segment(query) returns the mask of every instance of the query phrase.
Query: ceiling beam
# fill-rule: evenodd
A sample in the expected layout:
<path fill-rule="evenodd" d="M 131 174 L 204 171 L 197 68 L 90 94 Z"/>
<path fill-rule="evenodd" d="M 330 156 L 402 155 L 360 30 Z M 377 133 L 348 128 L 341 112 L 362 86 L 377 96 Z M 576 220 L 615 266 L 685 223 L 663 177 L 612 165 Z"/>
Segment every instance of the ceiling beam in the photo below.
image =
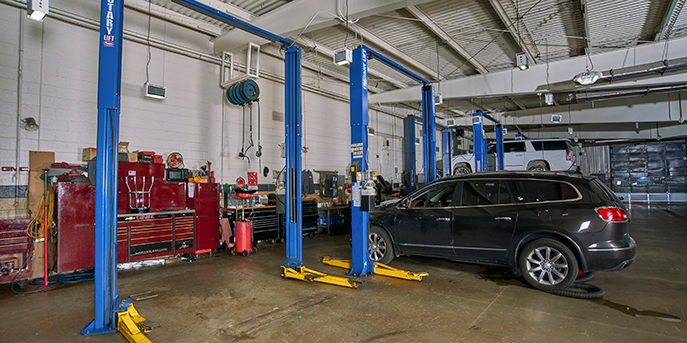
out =
<path fill-rule="evenodd" d="M 514 24 L 501 4 L 498 0 L 488 0 L 505 26 L 522 51 L 526 53 L 528 60 L 534 64 L 538 63 L 537 62 L 529 48 L 525 43 L 522 38 L 515 26 L 515 22 Z M 516 20 L 520 20 L 520 18 L 516 18 Z"/>
<path fill-rule="evenodd" d="M 405 62 L 405 67 L 409 69 L 414 69 L 421 72 L 429 79 L 436 79 L 436 71 L 428 67 L 409 56 L 392 45 L 381 39 L 368 30 L 358 25 L 349 25 L 349 30 L 358 32 L 362 36 L 364 41 L 370 42 L 381 48 L 383 52 L 376 51 L 389 58 L 388 53 L 401 60 L 395 60 L 391 58 L 394 62 L 402 64 L 398 62 Z"/>
<path fill-rule="evenodd" d="M 313 48 L 318 52 L 328 57 L 332 58 L 332 64 L 333 62 L 334 51 L 333 51 L 322 44 L 302 36 L 298 40 L 298 42 Z M 384 79 L 384 81 L 388 82 L 399 88 L 404 88 L 408 86 L 408 85 L 400 81 L 382 73 L 368 66 L 368 74 L 374 77 Z"/>
<path fill-rule="evenodd" d="M 562 126 L 539 128 L 528 130 L 522 127 L 523 133 L 532 139 L 561 138 L 587 140 L 656 140 L 686 137 L 687 127 L 687 123 L 681 124 L 661 123 L 663 124 L 649 123 L 641 123 L 637 126 L 632 123 L 627 123 L 601 128 L 597 125 L 573 125 L 574 131 L 572 135 L 568 134 L 568 126 Z M 515 139 L 515 132 L 510 131 L 505 135 L 504 139 Z M 493 137 L 493 134 L 487 132 L 487 136 Z"/>
<path fill-rule="evenodd" d="M 512 96 L 507 96 L 508 100 L 510 101 L 517 106 L 522 110 L 526 110 L 527 108 L 523 102 Z"/>
<path fill-rule="evenodd" d="M 421 20 L 422 23 L 435 34 L 443 40 L 446 41 L 448 46 L 455 52 L 462 57 L 476 69 L 479 73 L 484 74 L 488 73 L 487 69 L 475 59 L 448 34 L 421 10 L 416 6 L 410 6 L 406 8 L 412 15 Z"/>
<path fill-rule="evenodd" d="M 515 69 L 454 79 L 442 82 L 442 95 L 445 101 L 449 99 L 474 98 L 492 96 L 505 96 L 517 94 L 537 94 L 539 86 L 546 86 L 547 74 L 547 64 L 540 63 L 524 71 Z M 549 63 L 549 80 L 550 84 L 568 82 L 573 90 L 583 90 L 587 88 L 574 85 L 571 80 L 574 75 L 585 70 L 586 66 L 586 56 L 579 56 L 568 59 Z M 392 103 L 410 101 L 421 101 L 421 93 L 419 85 L 404 89 L 391 91 L 370 96 L 370 101 L 377 103 Z M 628 49 L 620 49 L 592 56 L 596 70 L 607 70 L 629 66 L 626 62 Z M 634 65 L 639 65 L 663 60 L 663 43 L 641 44 L 629 51 L 633 54 Z M 637 86 L 647 84 L 675 82 L 684 82 L 685 78 L 684 74 L 678 74 L 650 79 L 612 83 L 610 87 Z M 671 39 L 667 59 L 670 60 L 687 56 L 687 37 Z"/>
<path fill-rule="evenodd" d="M 564 126 L 580 124 L 603 124 L 609 127 L 619 123 L 666 122 L 679 123 L 680 113 L 680 108 L 687 108 L 687 95 L 682 101 L 678 101 L 676 95 L 658 94 L 639 98 L 610 100 L 601 102 L 553 106 L 548 106 L 544 108 L 536 108 L 520 111 L 505 112 L 501 118 L 501 122 L 505 125 L 529 125 Z M 472 125 L 469 118 L 457 118 L 456 120 L 459 125 L 467 126 Z M 552 115 L 560 115 L 560 123 L 552 123 Z M 683 111 L 683 122 L 687 120 L 687 111 Z"/>
<path fill-rule="evenodd" d="M 220 35 L 222 32 L 221 28 L 203 21 L 194 19 L 188 16 L 172 11 L 161 6 L 150 3 L 144 0 L 126 0 L 124 3 L 125 7 L 147 15 L 149 14 L 154 17 L 184 27 L 206 34 L 216 37 Z"/>
<path fill-rule="evenodd" d="M 230 3 L 225 2 L 217 0 L 195 0 L 198 2 L 220 11 L 235 17 L 244 21 L 251 21 L 257 18 L 254 14 Z"/>
<path fill-rule="evenodd" d="M 291 2 L 250 21 L 251 24 L 283 37 L 295 37 L 302 32 L 306 33 L 339 24 L 345 14 L 340 0 L 335 1 L 309 0 L 300 0 Z M 433 0 L 350 0 L 348 18 L 352 21 L 366 17 L 432 1 Z M 213 41 L 215 52 L 224 51 L 231 51 L 245 46 L 249 41 L 260 45 L 268 42 L 242 30 L 231 30 Z"/>
<path fill-rule="evenodd" d="M 655 36 L 654 41 L 659 41 L 665 39 L 669 36 L 675 22 L 680 14 L 681 10 L 685 3 L 685 0 L 672 0 L 669 6 L 664 15 L 663 19 L 661 23 L 660 30 Z"/>
<path fill-rule="evenodd" d="M 588 55 L 592 52 L 590 51 L 591 47 L 590 38 L 589 26 L 587 6 L 587 0 L 580 0 L 580 10 L 582 15 L 583 25 L 583 37 L 585 38 L 584 45 L 585 49 L 585 53 Z"/>

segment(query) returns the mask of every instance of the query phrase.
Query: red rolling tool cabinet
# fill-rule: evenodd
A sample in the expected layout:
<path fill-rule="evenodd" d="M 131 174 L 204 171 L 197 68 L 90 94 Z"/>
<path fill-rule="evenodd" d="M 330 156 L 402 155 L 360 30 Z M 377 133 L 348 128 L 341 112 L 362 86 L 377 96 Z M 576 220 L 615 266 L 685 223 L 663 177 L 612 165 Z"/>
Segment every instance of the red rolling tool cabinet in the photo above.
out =
<path fill-rule="evenodd" d="M 14 219 L 0 220 L 0 266 L 2 266 L 0 270 L 0 283 L 8 283 L 12 281 L 16 275 L 17 280 L 28 279 L 31 275 L 31 263 L 27 263 L 28 272 L 23 272 L 15 275 L 21 268 L 26 260 L 30 257 L 28 256 L 30 248 L 31 240 L 26 234 L 26 228 L 31 220 L 30 218 Z"/>
<path fill-rule="evenodd" d="M 117 257 L 119 263 L 169 256 L 184 253 L 203 253 L 218 247 L 219 219 L 218 185 L 213 183 L 196 184 L 177 182 L 164 182 L 164 164 L 150 163 L 119 162 L 117 211 L 118 215 L 117 234 Z M 56 187 L 57 200 L 56 205 L 58 238 L 57 269 L 62 272 L 94 267 L 94 219 L 95 189 L 88 183 L 57 182 Z"/>

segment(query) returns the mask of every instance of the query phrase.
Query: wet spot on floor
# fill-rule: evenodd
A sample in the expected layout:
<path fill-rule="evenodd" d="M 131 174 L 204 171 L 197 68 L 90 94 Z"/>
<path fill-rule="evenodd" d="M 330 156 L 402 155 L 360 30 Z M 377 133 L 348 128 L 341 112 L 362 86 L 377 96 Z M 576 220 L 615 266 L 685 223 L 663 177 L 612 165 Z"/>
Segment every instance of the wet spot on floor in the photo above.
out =
<path fill-rule="evenodd" d="M 608 300 L 602 299 L 597 299 L 593 300 L 590 300 L 600 305 L 608 307 L 621 312 L 628 315 L 636 317 L 642 317 L 657 318 L 665 321 L 674 322 L 682 322 L 682 319 L 680 317 L 668 314 L 650 310 L 639 310 L 635 308 L 629 306 L 616 303 Z"/>

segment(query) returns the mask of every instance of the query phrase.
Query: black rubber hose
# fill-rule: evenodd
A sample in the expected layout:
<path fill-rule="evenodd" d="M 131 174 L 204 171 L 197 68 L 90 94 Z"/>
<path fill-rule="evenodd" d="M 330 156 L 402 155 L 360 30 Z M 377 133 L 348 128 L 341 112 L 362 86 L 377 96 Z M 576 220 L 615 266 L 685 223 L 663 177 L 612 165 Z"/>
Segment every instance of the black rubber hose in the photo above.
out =
<path fill-rule="evenodd" d="M 590 281 L 595 277 L 595 273 L 593 272 L 589 272 L 591 273 L 587 274 L 583 277 L 578 277 L 575 281 L 575 283 L 585 283 Z"/>
<path fill-rule="evenodd" d="M 562 296 L 580 299 L 599 299 L 605 296 L 605 291 L 598 287 L 590 284 L 582 283 L 575 282 L 570 288 L 562 290 L 558 290 L 546 291 L 549 293 Z M 582 292 L 578 291 L 574 291 L 570 290 L 571 288 L 583 290 Z"/>

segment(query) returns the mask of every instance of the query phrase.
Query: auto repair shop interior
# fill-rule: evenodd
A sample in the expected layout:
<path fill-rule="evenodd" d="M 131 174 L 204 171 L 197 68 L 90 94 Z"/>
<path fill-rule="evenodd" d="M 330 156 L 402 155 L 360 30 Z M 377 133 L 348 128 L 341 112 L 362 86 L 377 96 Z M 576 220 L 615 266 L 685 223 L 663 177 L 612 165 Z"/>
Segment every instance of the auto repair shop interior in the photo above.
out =
<path fill-rule="evenodd" d="M 687 14 L 682 0 L 0 0 L 0 165 L 0 342 L 438 342 L 459 341 L 474 342 L 686 342 L 687 298 L 687 122 Z"/>

